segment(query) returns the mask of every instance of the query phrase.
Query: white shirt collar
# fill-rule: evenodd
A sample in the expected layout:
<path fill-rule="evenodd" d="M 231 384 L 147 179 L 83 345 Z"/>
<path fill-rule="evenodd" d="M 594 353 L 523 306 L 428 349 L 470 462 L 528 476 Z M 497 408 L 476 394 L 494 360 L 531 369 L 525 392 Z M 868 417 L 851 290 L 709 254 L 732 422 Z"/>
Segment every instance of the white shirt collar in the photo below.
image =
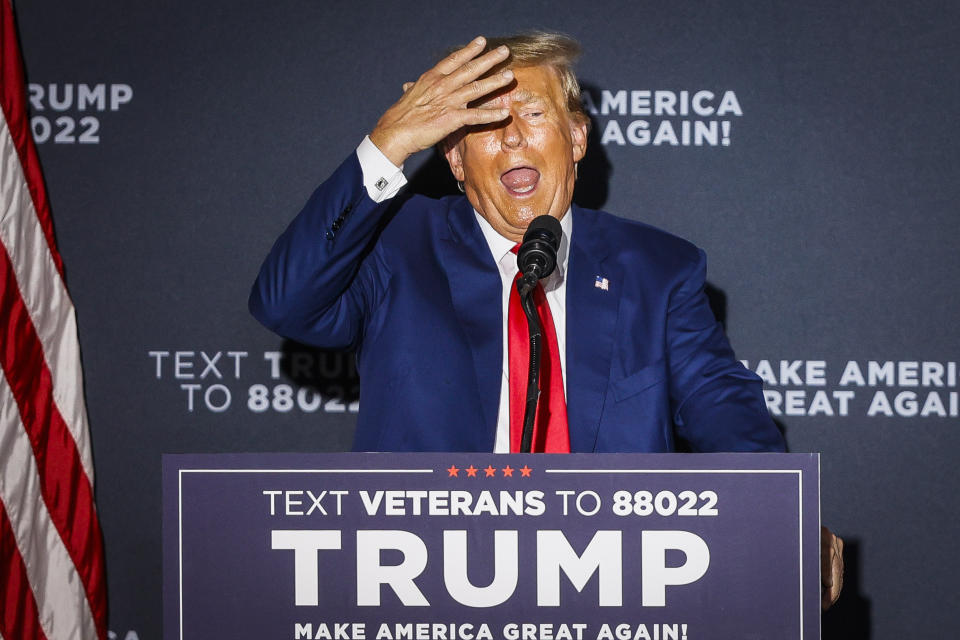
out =
<path fill-rule="evenodd" d="M 507 254 L 511 253 L 516 243 L 500 235 L 480 213 L 474 210 L 475 215 L 495 262 L 499 265 Z M 565 214 L 560 220 L 562 235 L 557 257 L 557 265 L 554 274 L 561 279 L 564 277 L 568 262 L 570 238 L 572 233 L 572 211 L 569 207 Z"/>

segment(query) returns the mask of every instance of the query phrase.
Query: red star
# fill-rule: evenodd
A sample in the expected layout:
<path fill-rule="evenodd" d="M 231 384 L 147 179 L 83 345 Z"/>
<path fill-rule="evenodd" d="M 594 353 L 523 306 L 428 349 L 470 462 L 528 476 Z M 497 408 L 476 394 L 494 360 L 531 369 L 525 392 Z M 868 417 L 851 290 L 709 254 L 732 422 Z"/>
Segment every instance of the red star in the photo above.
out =
<path fill-rule="evenodd" d="M 522 477 L 530 477 L 530 476 L 532 469 L 531 469 L 526 465 L 524 465 L 524 467 L 520 469 L 520 470 Z"/>
<path fill-rule="evenodd" d="M 452 465 L 447 470 L 449 474 L 449 477 L 457 477 L 458 475 L 459 470 L 456 466 Z"/>
<path fill-rule="evenodd" d="M 484 477 L 491 477 L 495 476 L 496 469 L 489 465 L 484 469 L 486 476 Z"/>
<path fill-rule="evenodd" d="M 504 477 L 512 477 L 512 476 L 514 469 L 508 465 L 502 469 Z"/>
<path fill-rule="evenodd" d="M 476 476 L 478 469 L 477 469 L 471 464 L 466 470 L 468 477 L 476 477 Z"/>

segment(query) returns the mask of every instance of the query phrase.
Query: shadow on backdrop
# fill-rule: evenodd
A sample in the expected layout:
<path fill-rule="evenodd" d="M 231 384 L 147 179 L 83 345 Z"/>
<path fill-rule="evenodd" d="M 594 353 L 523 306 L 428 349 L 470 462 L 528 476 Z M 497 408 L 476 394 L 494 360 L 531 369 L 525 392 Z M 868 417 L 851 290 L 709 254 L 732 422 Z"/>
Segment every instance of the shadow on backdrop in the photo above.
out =
<path fill-rule="evenodd" d="M 354 352 L 348 351 L 325 350 L 284 339 L 281 346 L 279 369 L 282 376 L 294 385 L 319 395 L 319 401 L 314 394 L 302 401 L 311 405 L 320 402 L 325 413 L 356 413 L 359 400 L 359 380 Z"/>
<path fill-rule="evenodd" d="M 871 602 L 862 592 L 861 544 L 859 539 L 845 539 L 844 560 L 845 566 L 843 590 L 837 603 L 829 610 L 823 613 L 822 622 L 822 640 L 871 640 Z"/>
<path fill-rule="evenodd" d="M 591 127 L 588 134 L 587 147 L 585 155 L 578 165 L 576 187 L 573 199 L 574 203 L 582 207 L 593 209 L 603 209 L 609 196 L 609 183 L 613 172 L 613 168 L 605 152 L 605 148 L 601 143 L 600 127 L 594 118 L 591 118 Z M 599 89 L 588 83 L 581 82 L 581 89 L 582 93 L 590 92 L 599 94 Z"/>

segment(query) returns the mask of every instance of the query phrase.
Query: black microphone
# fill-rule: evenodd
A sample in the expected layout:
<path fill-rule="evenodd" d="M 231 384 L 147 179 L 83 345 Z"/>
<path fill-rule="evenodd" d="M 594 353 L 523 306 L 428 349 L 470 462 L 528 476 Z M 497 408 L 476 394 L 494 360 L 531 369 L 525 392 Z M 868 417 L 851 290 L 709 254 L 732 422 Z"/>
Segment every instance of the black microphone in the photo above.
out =
<path fill-rule="evenodd" d="M 516 282 L 522 308 L 527 319 L 530 343 L 527 389 L 520 452 L 527 453 L 531 452 L 534 424 L 540 392 L 539 386 L 542 333 L 540 321 L 534 301 L 531 295 L 539 280 L 550 275 L 555 268 L 562 230 L 559 220 L 547 215 L 541 215 L 534 219 L 529 225 L 517 254 L 518 267 L 522 275 Z"/>
<path fill-rule="evenodd" d="M 522 277 L 518 283 L 518 289 L 522 295 L 535 286 L 537 281 L 550 275 L 555 268 L 562 230 L 559 220 L 549 215 L 541 215 L 534 219 L 529 225 L 517 254 L 517 261 Z"/>

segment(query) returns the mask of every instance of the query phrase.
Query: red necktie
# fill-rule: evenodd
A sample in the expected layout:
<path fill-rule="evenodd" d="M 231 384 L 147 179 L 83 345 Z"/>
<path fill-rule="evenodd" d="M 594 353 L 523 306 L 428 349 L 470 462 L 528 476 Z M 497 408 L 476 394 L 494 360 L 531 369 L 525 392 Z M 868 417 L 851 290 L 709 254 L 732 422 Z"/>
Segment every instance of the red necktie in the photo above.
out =
<path fill-rule="evenodd" d="M 556 330 L 543 287 L 538 281 L 532 295 L 542 326 L 543 339 L 541 348 L 540 395 L 537 407 L 531 452 L 570 453 L 569 433 L 562 372 Z M 529 336 L 527 320 L 522 308 L 515 282 L 521 277 L 518 273 L 511 288 L 508 317 L 508 341 L 510 397 L 510 452 L 520 452 L 529 366 Z M 511 250 L 516 254 L 518 245 Z"/>

